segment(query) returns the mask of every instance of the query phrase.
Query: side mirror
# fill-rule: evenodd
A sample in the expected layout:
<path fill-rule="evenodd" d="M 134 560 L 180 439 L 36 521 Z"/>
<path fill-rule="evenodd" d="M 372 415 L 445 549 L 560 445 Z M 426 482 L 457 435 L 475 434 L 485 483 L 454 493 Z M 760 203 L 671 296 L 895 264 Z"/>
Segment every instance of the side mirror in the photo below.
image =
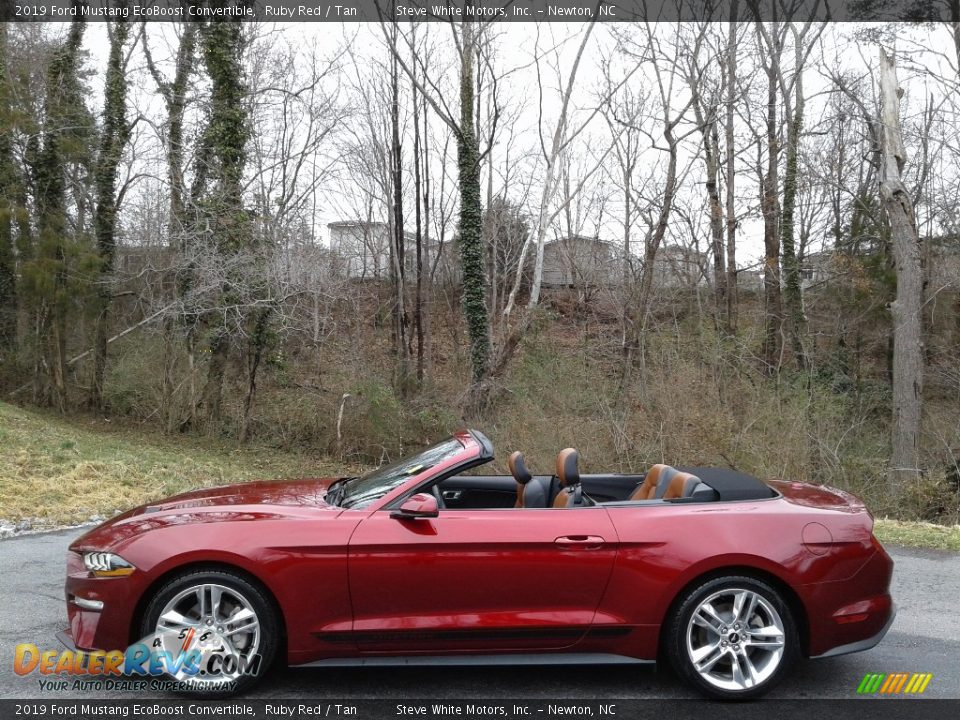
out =
<path fill-rule="evenodd" d="M 439 513 L 438 501 L 432 494 L 422 493 L 417 493 L 407 499 L 395 510 L 391 514 L 391 518 L 411 520 L 422 518 L 430 518 L 437 517 Z"/>

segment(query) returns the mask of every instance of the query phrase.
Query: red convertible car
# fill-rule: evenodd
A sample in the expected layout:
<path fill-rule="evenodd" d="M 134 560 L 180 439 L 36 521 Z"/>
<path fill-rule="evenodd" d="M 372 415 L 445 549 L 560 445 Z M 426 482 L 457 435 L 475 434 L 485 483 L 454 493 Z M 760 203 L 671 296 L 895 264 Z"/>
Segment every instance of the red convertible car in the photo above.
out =
<path fill-rule="evenodd" d="M 889 591 L 893 562 L 872 533 L 873 519 L 861 502 L 843 491 L 794 482 L 767 482 L 725 469 L 652 466 L 645 475 L 579 474 L 577 450 L 560 452 L 554 473 L 534 475 L 517 452 L 510 457 L 511 476 L 477 474 L 475 468 L 493 459 L 491 443 L 478 431 L 461 431 L 426 450 L 357 478 L 259 482 L 203 489 L 135 508 L 89 531 L 70 546 L 66 584 L 70 630 L 60 638 L 79 649 L 125 648 L 142 637 L 171 637 L 181 650 L 194 649 L 204 661 L 217 652 L 231 654 L 234 660 L 199 672 L 176 665 L 167 672 L 188 689 L 242 691 L 276 664 L 328 665 L 669 662 L 683 679 L 705 695 L 721 698 L 754 698 L 771 688 L 800 656 L 824 657 L 870 649 L 882 639 L 895 615 Z"/>

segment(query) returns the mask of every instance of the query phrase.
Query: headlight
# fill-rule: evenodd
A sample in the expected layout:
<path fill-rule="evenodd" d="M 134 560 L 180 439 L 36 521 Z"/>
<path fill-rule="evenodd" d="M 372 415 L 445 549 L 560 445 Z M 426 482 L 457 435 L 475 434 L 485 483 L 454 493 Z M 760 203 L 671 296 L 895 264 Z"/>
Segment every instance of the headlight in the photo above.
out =
<path fill-rule="evenodd" d="M 134 567 L 122 558 L 115 554 L 107 552 L 85 552 L 83 555 L 84 566 L 96 577 L 114 577 L 130 575 L 134 571 Z"/>

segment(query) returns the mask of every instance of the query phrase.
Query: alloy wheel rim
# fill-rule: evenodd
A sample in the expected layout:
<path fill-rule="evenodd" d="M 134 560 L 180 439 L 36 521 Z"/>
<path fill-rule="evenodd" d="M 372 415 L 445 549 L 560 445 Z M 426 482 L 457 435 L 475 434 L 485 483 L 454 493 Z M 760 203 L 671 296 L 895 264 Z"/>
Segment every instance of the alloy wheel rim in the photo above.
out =
<path fill-rule="evenodd" d="M 212 655 L 233 659 L 220 663 L 219 672 L 190 673 L 184 667 L 176 667 L 169 675 L 179 681 L 198 687 L 218 685 L 237 679 L 244 673 L 244 667 L 256 668 L 255 661 L 261 638 L 260 620 L 250 601 L 241 593 L 225 585 L 210 583 L 190 587 L 177 594 L 163 607 L 156 624 L 156 635 L 170 658 L 177 658 L 181 653 L 193 650 L 199 651 L 199 667 L 205 670 Z"/>
<path fill-rule="evenodd" d="M 686 642 L 688 657 L 693 667 L 702 678 L 713 687 L 729 691 L 745 691 L 760 685 L 772 677 L 781 663 L 785 647 L 785 634 L 783 620 L 770 602 L 757 592 L 743 588 L 730 588 L 713 593 L 699 603 L 691 616 L 686 628 Z"/>

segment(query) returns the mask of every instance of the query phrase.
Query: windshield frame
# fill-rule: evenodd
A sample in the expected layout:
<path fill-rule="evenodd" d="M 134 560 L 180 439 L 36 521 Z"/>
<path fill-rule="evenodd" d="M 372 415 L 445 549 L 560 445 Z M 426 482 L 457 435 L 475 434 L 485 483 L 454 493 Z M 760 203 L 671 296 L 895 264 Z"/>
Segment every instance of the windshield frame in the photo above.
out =
<path fill-rule="evenodd" d="M 459 466 L 466 462 L 475 462 L 479 456 L 484 455 L 472 434 L 468 432 L 458 432 L 451 436 L 387 465 L 372 470 L 359 478 L 348 482 L 338 504 L 343 510 L 366 511 L 381 509 L 390 503 L 399 495 L 404 495 L 408 488 L 414 488 L 426 483 L 436 476 L 445 473 L 449 468 Z M 370 479 L 387 472 L 386 484 L 391 485 L 385 491 L 359 506 L 349 504 L 352 495 L 356 501 L 356 488 L 352 493 L 350 487 L 365 479 Z M 416 468 L 418 459 L 429 452 L 451 443 L 459 443 L 460 449 L 453 447 L 436 462 L 422 468 Z M 396 472 L 403 472 L 404 467 L 408 470 L 415 468 L 414 472 L 395 476 Z M 393 483 L 388 482 L 392 475 L 397 481 Z"/>

